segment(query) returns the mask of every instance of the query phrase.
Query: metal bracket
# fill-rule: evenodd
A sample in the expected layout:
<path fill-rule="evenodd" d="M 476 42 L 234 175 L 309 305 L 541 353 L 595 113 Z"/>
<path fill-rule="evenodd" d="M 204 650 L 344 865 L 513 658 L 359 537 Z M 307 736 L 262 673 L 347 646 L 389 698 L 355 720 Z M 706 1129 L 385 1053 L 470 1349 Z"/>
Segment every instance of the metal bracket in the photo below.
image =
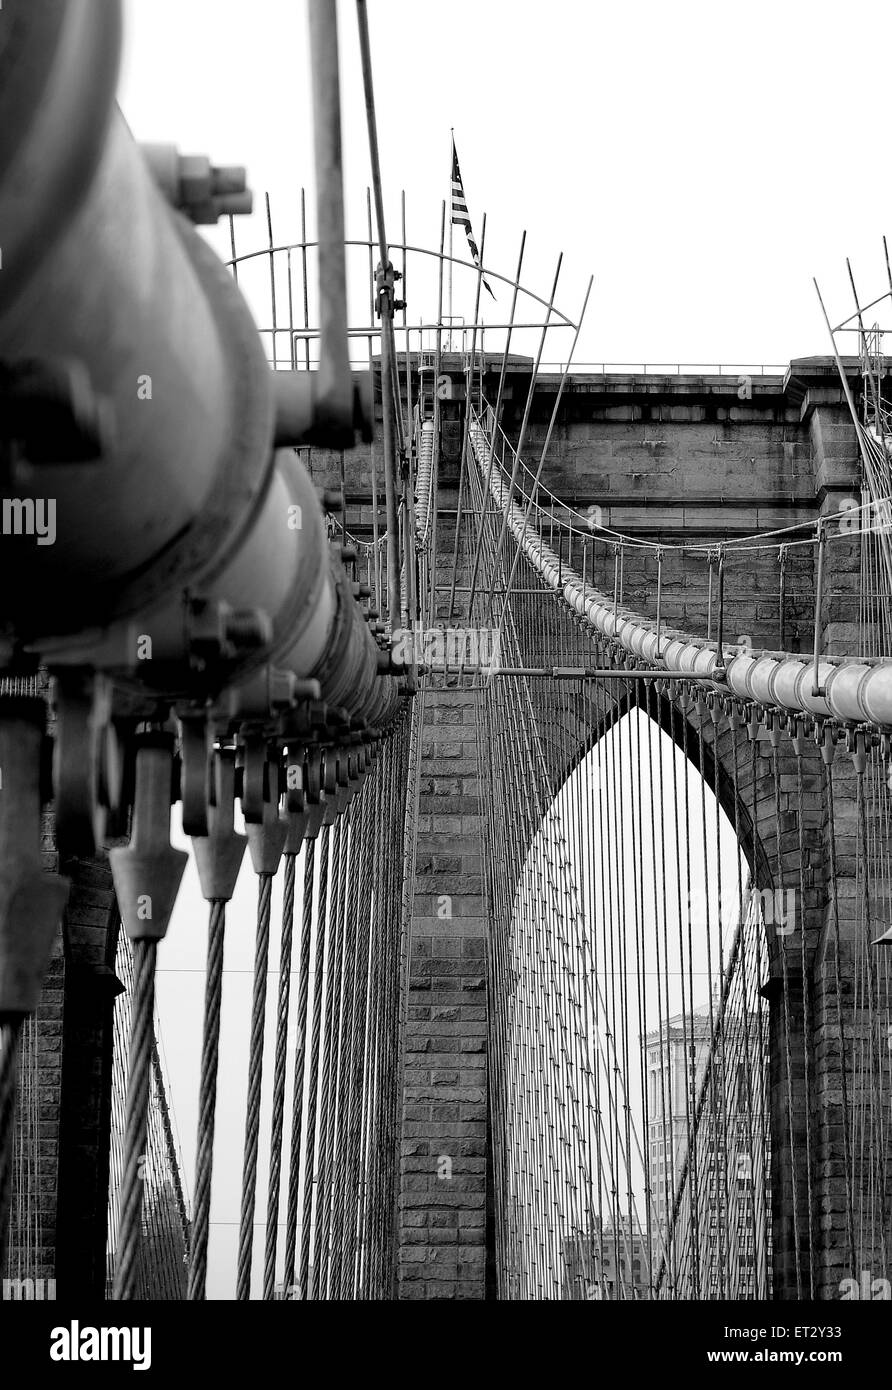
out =
<path fill-rule="evenodd" d="M 129 846 L 110 850 L 109 856 L 121 918 L 131 940 L 161 940 L 166 933 L 189 856 L 187 852 L 175 849 L 170 845 L 170 816 L 173 754 L 172 739 L 165 735 L 153 734 L 143 739 L 137 753 L 133 827 Z"/>

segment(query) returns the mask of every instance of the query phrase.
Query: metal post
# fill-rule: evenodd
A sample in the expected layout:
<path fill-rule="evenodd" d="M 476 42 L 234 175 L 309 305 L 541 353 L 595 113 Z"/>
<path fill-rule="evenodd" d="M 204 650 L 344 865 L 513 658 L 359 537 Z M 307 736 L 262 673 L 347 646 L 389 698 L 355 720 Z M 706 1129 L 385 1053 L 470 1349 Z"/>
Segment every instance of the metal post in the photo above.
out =
<path fill-rule="evenodd" d="M 713 675 L 718 679 L 723 679 L 725 674 L 725 668 L 723 648 L 724 622 L 723 604 L 724 600 L 724 547 L 720 546 L 718 550 L 717 575 L 717 592 L 718 614 L 717 637 L 717 660 Z"/>
<path fill-rule="evenodd" d="M 341 137 L 339 67 L 336 0 L 314 0 L 309 9 L 310 53 L 312 77 L 314 148 L 316 180 L 319 295 L 320 359 L 316 400 L 318 422 L 343 436 L 343 445 L 353 445 L 352 413 L 353 384 L 350 369 L 347 327 L 345 242 Z"/>
<path fill-rule="evenodd" d="M 817 526 L 818 558 L 816 584 L 815 614 L 814 625 L 814 656 L 812 697 L 820 697 L 824 693 L 819 683 L 819 659 L 821 643 L 821 615 L 823 584 L 825 533 L 823 519 L 818 519 Z"/>

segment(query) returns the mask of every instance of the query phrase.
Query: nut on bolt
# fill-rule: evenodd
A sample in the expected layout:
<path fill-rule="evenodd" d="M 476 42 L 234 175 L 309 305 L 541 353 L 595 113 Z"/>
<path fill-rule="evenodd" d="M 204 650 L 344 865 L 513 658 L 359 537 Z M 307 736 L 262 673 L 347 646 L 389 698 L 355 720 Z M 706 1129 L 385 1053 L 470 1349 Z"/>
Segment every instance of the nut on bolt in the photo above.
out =
<path fill-rule="evenodd" d="M 273 634 L 272 624 L 266 613 L 257 608 L 233 609 L 223 602 L 220 606 L 224 643 L 237 654 L 261 648 L 271 643 Z"/>
<path fill-rule="evenodd" d="M 321 695 L 321 688 L 319 682 L 313 679 L 300 679 L 291 672 L 281 668 L 269 668 L 269 699 L 271 711 L 275 712 L 291 708 L 301 700 L 319 701 Z"/>
<path fill-rule="evenodd" d="M 217 602 L 195 597 L 189 603 L 189 635 L 190 649 L 194 657 L 206 661 L 238 659 L 242 654 L 267 646 L 272 640 L 272 625 L 266 613 L 258 609 L 234 609 L 225 602 Z"/>
<path fill-rule="evenodd" d="M 246 169 L 241 166 L 213 166 L 206 155 L 182 155 L 175 146 L 163 144 L 142 144 L 141 149 L 156 182 L 172 206 L 183 212 L 195 223 L 201 225 L 214 225 L 221 216 L 251 213 L 254 198 L 246 184 Z"/>

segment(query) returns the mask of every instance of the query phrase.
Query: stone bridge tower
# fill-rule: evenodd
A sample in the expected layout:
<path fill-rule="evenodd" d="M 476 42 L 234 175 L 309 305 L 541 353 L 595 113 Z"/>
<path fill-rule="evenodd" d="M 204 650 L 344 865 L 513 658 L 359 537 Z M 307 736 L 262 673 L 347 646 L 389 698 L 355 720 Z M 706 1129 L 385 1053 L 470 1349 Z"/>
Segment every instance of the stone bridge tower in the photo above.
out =
<path fill-rule="evenodd" d="M 450 682 L 423 697 L 420 799 L 405 1058 L 399 1297 L 419 1299 L 492 1296 L 487 1081 L 486 903 L 480 873 L 486 798 L 481 792 L 475 693 Z M 564 393 L 542 483 L 581 513 L 597 505 L 603 526 L 657 542 L 722 540 L 786 527 L 839 511 L 843 500 L 859 494 L 860 467 L 856 439 L 832 358 L 797 360 L 780 376 L 574 375 Z M 818 1296 L 836 1296 L 845 1269 L 839 1057 L 832 1025 L 836 1017 L 834 915 L 841 929 L 842 982 L 855 924 L 854 771 L 846 754 L 837 755 L 836 882 L 830 878 L 829 830 L 822 808 L 820 755 L 812 745 L 803 754 L 802 844 L 795 796 L 797 762 L 787 738 L 780 747 L 781 793 L 780 816 L 767 777 L 773 750 L 763 729 L 752 757 L 745 729 L 737 733 L 737 807 L 734 803 L 733 734 L 720 733 L 702 702 L 681 714 L 662 698 L 658 719 L 680 745 L 686 719 L 688 752 L 736 825 L 758 887 L 803 886 L 806 972 L 782 960 L 777 939 L 768 940 L 774 1271 L 775 1297 L 796 1297 L 793 1207 L 806 1208 L 805 1174 L 792 1173 L 791 1154 L 810 1122 L 819 1146 L 818 1176 L 813 1194 Z M 788 552 L 781 613 L 777 551 L 763 551 L 730 568 L 725 581 L 725 640 L 748 639 L 756 649 L 812 650 L 815 588 L 811 547 Z M 663 621 L 668 627 L 705 635 L 708 584 L 706 554 L 666 551 L 662 577 Z M 454 400 L 445 406 L 441 446 L 438 620 L 448 621 L 463 406 Z M 836 545 L 821 612 L 824 649 L 858 646 L 859 561 L 856 546 Z M 623 607 L 655 617 L 656 560 L 638 548 L 624 558 Z M 525 453 L 535 461 L 547 428 L 559 381 L 545 377 L 537 385 Z M 806 1117 L 802 1073 L 803 990 L 808 990 L 815 1075 L 812 1114 Z M 515 439 L 530 377 L 520 362 L 513 368 L 502 424 Z M 533 684 L 541 728 L 572 717 Z M 613 563 L 606 557 L 588 579 L 603 592 L 613 592 Z M 788 1079 L 780 1039 L 785 1011 L 792 1040 L 793 1073 Z M 451 622 L 460 625 L 466 573 L 459 570 Z M 556 789 L 573 768 L 558 765 L 556 752 L 549 775 Z M 615 694 L 614 718 L 625 712 L 627 696 Z M 809 1235 L 799 1222 L 800 1259 Z"/>

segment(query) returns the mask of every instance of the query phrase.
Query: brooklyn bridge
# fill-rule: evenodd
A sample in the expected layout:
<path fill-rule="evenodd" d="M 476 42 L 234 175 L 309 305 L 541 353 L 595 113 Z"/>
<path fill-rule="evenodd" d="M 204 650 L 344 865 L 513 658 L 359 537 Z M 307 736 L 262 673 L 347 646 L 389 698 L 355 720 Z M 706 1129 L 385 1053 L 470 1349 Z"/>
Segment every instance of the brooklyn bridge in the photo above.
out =
<path fill-rule="evenodd" d="M 135 140 L 116 105 L 121 6 L 8 0 L 0 12 L 0 444 L 3 466 L 0 669 L 0 1261 L 4 1299 L 737 1301 L 890 1299 L 892 1087 L 892 401 L 882 338 L 892 280 L 826 308 L 825 352 L 780 363 L 613 364 L 576 361 L 587 305 L 563 302 L 560 259 L 544 286 L 527 280 L 522 229 L 516 266 L 492 266 L 468 214 L 457 155 L 435 245 L 415 246 L 384 198 L 367 5 L 356 5 L 371 167 L 366 227 L 345 226 L 337 26 L 333 0 L 309 3 L 316 189 L 295 226 L 277 225 L 274 196 L 254 196 L 267 236 L 247 241 L 242 222 L 253 206 L 245 171 Z M 362 313 L 347 315 L 347 288 L 359 282 Z"/>

